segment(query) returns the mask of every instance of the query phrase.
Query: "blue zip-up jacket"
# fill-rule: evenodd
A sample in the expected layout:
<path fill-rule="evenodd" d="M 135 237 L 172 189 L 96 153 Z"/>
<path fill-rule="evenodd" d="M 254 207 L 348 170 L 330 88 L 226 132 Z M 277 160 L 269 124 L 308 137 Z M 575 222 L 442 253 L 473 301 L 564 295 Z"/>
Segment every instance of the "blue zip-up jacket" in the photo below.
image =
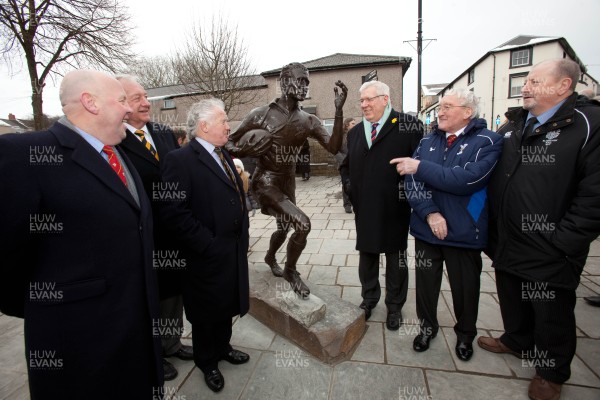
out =
<path fill-rule="evenodd" d="M 486 247 L 488 235 L 488 217 L 487 184 L 502 151 L 502 137 L 486 128 L 487 124 L 484 119 L 476 118 L 470 121 L 463 133 L 454 142 L 450 148 L 446 149 L 446 133 L 437 129 L 422 139 L 413 156 L 420 161 L 416 174 L 407 176 L 405 180 L 405 190 L 407 198 L 413 210 L 410 223 L 410 231 L 413 236 L 428 243 L 465 248 L 482 249 Z M 436 239 L 426 221 L 427 215 L 438 212 L 446 219 L 448 234 L 444 240 Z"/>

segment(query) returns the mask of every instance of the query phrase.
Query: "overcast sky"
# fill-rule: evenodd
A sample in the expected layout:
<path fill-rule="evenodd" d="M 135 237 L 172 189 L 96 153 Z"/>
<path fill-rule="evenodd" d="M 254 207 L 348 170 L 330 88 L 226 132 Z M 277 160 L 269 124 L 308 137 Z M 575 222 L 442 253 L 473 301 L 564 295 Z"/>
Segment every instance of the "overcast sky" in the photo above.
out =
<path fill-rule="evenodd" d="M 134 47 L 145 56 L 164 55 L 180 40 L 191 21 L 206 22 L 215 14 L 222 13 L 244 38 L 257 73 L 276 68 L 293 61 L 303 62 L 337 53 L 370 54 L 411 57 L 413 61 L 404 79 L 404 111 L 416 111 L 417 95 L 417 52 L 405 41 L 417 39 L 417 0 L 342 1 L 308 0 L 299 1 L 251 0 L 173 0 L 156 5 L 146 0 L 123 0 L 129 7 L 136 29 L 137 42 Z M 507 0 L 501 1 L 481 0 L 423 0 L 423 38 L 434 39 L 423 52 L 422 83 L 439 83 L 451 81 L 489 50 L 520 34 L 565 37 L 596 80 L 600 80 L 600 54 L 597 35 L 597 24 L 600 8 L 600 0 Z M 0 114 L 5 119 L 10 111 L 20 117 L 31 116 L 30 89 L 26 73 L 10 77 L 4 64 L 1 73 Z M 61 114 L 57 90 L 49 80 L 44 94 L 44 111 L 50 115 Z"/>

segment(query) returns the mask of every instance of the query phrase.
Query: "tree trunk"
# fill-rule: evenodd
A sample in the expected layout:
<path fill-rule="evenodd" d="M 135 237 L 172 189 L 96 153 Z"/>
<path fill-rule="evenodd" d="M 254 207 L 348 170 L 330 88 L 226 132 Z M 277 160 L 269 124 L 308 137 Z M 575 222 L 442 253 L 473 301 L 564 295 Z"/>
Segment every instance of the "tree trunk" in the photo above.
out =
<path fill-rule="evenodd" d="M 43 92 L 43 85 L 38 85 L 32 84 L 32 104 L 34 124 L 34 130 L 38 131 L 42 130 L 46 128 L 46 123 L 43 112 L 43 100 L 42 96 Z"/>

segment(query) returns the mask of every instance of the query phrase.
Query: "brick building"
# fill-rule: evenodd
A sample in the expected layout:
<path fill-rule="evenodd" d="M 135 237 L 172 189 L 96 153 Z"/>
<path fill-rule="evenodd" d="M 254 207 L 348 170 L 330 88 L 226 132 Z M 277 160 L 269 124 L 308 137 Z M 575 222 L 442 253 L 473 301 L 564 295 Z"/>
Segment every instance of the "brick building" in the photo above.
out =
<path fill-rule="evenodd" d="M 391 102 L 395 109 L 402 110 L 403 78 L 411 63 L 410 57 L 347 54 L 337 53 L 332 55 L 304 62 L 309 71 L 309 93 L 306 99 L 301 105 L 305 111 L 315 115 L 322 120 L 326 128 L 331 131 L 335 112 L 333 85 L 338 79 L 345 83 L 349 91 L 344 110 L 344 117 L 360 118 L 362 114 L 360 109 L 358 89 L 366 79 L 377 79 L 389 85 L 391 90 Z M 195 102 L 206 96 L 201 90 L 191 90 L 183 85 L 174 85 L 157 88 L 147 88 L 148 96 L 152 106 L 152 120 L 178 128 L 184 128 L 189 107 Z M 234 107 L 228 113 L 233 131 L 241 121 L 252 109 L 266 104 L 280 95 L 279 74 L 282 69 L 278 68 L 247 78 L 248 83 L 246 88 L 250 101 L 245 104 Z M 337 174 L 333 156 L 311 139 L 311 168 L 313 174 L 330 175 Z"/>

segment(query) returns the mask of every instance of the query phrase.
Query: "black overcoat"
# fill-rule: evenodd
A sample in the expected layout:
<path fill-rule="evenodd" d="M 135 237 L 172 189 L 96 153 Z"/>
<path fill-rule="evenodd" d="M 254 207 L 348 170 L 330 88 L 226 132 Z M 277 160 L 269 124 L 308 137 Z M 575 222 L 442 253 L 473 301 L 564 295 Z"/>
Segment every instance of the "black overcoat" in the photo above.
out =
<path fill-rule="evenodd" d="M 126 153 L 141 177 L 146 193 L 149 197 L 152 208 L 154 232 L 154 243 L 155 247 L 153 261 L 154 268 L 157 272 L 160 298 L 164 299 L 181 294 L 181 275 L 183 263 L 176 252 L 176 245 L 160 220 L 159 215 L 160 204 L 165 200 L 163 189 L 160 184 L 160 164 L 142 144 L 133 132 L 127 131 L 126 137 L 119 146 Z M 167 153 L 180 147 L 179 146 L 171 129 L 165 125 L 149 122 L 147 126 L 159 156 L 159 160 L 163 160 Z"/>
<path fill-rule="evenodd" d="M 153 322 L 158 321 L 158 291 L 155 274 L 152 270 L 152 224 L 150 204 L 144 194 L 142 182 L 127 158 L 123 157 L 139 192 L 140 206 L 108 164 L 81 136 L 61 123 L 55 123 L 48 131 L 0 136 L 0 229 L 1 262 L 0 309 L 5 313 L 25 318 L 24 333 L 31 399 L 65 399 L 150 398 L 156 389 L 162 385 L 162 372 L 160 336 L 153 333 Z"/>
<path fill-rule="evenodd" d="M 357 236 L 356 249 L 367 253 L 383 253 L 403 250 L 407 248 L 408 231 L 411 211 L 403 191 L 403 179 L 397 172 L 395 166 L 388 163 L 391 159 L 401 157 L 411 157 L 416 149 L 423 134 L 422 124 L 414 117 L 392 110 L 387 120 L 381 129 L 371 148 L 367 145 L 364 123 L 359 123 L 349 131 L 347 139 L 348 153 L 340 168 L 343 182 L 350 182 L 350 190 L 349 194 L 354 210 Z"/>
<path fill-rule="evenodd" d="M 178 192 L 173 201 L 164 203 L 162 214 L 164 220 L 180 243 L 187 256 L 187 265 L 183 287 L 183 295 L 187 318 L 192 324 L 196 320 L 219 320 L 237 315 L 244 315 L 249 309 L 248 261 L 247 256 L 249 237 L 249 223 L 243 190 L 241 196 L 216 161 L 197 140 L 192 140 L 188 146 L 168 153 L 162 163 L 163 184 Z M 223 154 L 236 178 L 238 187 L 242 188 L 242 182 L 227 151 L 223 149 Z"/>

